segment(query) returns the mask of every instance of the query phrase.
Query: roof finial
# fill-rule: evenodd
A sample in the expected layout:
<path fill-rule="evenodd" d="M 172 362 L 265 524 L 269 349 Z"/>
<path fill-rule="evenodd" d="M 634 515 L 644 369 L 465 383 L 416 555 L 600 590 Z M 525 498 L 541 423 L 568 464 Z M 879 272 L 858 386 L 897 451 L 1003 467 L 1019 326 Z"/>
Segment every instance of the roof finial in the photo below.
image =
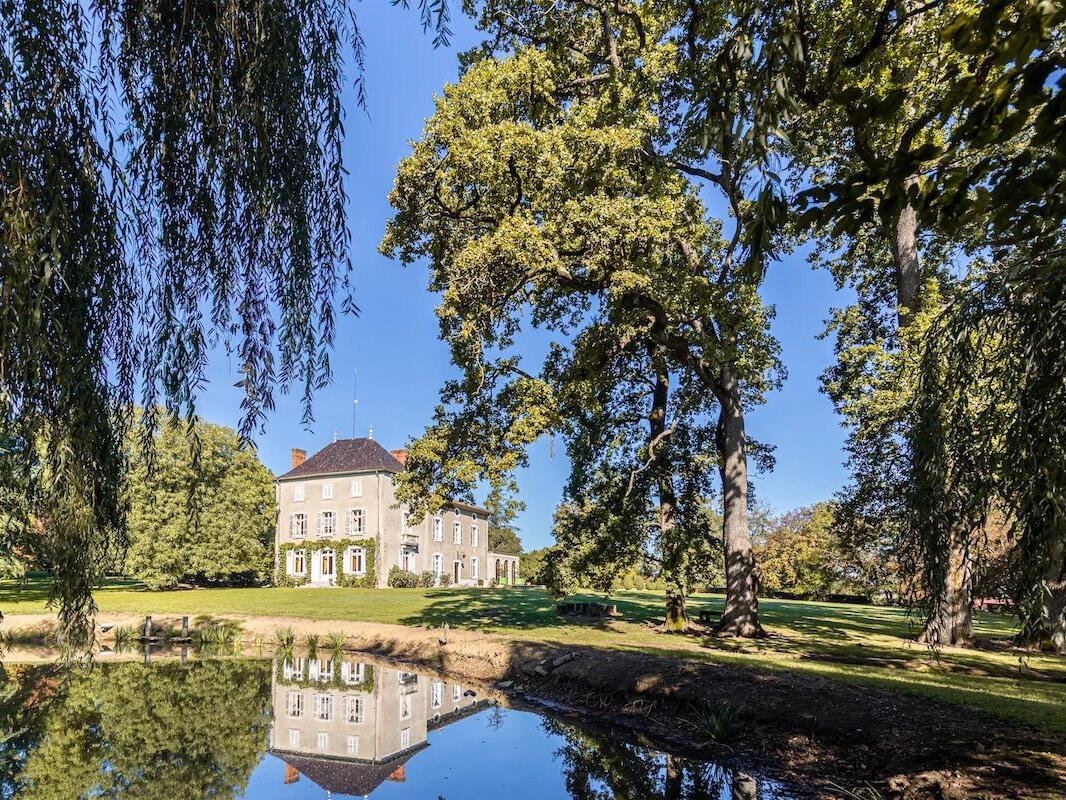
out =
<path fill-rule="evenodd" d="M 336 443 L 338 438 L 338 430 L 335 426 L 333 433 L 333 442 Z"/>
<path fill-rule="evenodd" d="M 373 440 L 374 438 L 373 427 L 371 424 L 369 427 L 368 439 Z"/>

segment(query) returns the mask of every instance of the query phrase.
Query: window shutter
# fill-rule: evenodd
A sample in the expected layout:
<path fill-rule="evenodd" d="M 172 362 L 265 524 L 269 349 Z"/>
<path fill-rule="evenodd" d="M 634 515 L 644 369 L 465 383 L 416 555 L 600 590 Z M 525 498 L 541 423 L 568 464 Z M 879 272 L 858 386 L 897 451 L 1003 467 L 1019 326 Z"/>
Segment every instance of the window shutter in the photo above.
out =
<path fill-rule="evenodd" d="M 295 528 L 295 514 L 290 514 L 289 536 L 294 538 Z"/>
<path fill-rule="evenodd" d="M 323 512 L 316 512 L 316 534 L 320 536 L 322 535 L 323 527 Z"/>

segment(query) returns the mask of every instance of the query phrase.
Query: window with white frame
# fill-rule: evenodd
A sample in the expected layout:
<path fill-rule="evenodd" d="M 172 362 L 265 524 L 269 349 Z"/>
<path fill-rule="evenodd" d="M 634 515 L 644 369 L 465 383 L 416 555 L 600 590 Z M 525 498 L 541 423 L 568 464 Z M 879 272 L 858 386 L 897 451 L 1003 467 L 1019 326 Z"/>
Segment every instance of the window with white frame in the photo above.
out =
<path fill-rule="evenodd" d="M 348 735 L 346 746 L 347 754 L 351 755 L 355 755 L 358 753 L 359 745 L 359 739 L 358 735 Z"/>
<path fill-rule="evenodd" d="M 342 665 L 342 680 L 347 684 L 361 684 L 364 680 L 365 672 L 365 668 L 364 664 L 350 661 L 345 661 Z"/>
<path fill-rule="evenodd" d="M 462 544 L 462 524 L 460 520 L 455 520 L 453 523 L 453 544 Z"/>
<path fill-rule="evenodd" d="M 410 695 L 400 695 L 400 719 L 409 719 L 411 716 L 411 708 Z"/>
<path fill-rule="evenodd" d="M 288 738 L 290 747 L 300 747 L 300 730 L 296 728 L 290 728 L 288 732 Z"/>
<path fill-rule="evenodd" d="M 400 745 L 401 749 L 405 749 L 410 747 L 410 728 L 403 728 L 400 733 Z"/>
<path fill-rule="evenodd" d="M 441 707 L 443 700 L 444 683 L 441 681 L 434 681 L 431 685 L 431 707 L 435 709 Z"/>
<path fill-rule="evenodd" d="M 435 575 L 439 576 L 443 575 L 444 565 L 443 555 L 440 553 L 434 553 L 432 557 L 432 570 Z"/>
<path fill-rule="evenodd" d="M 293 538 L 302 538 L 306 536 L 307 528 L 307 518 L 305 513 L 294 513 L 290 515 L 290 536 Z"/>
<path fill-rule="evenodd" d="M 352 478 L 350 484 L 350 497 L 363 497 L 362 481 L 358 478 Z"/>
<path fill-rule="evenodd" d="M 291 718 L 302 718 L 304 708 L 303 693 L 299 691 L 288 691 L 286 695 L 286 708 L 287 716 Z"/>
<path fill-rule="evenodd" d="M 332 682 L 334 673 L 334 661 L 331 659 L 318 659 L 318 670 L 319 680 L 327 683 Z"/>
<path fill-rule="evenodd" d="M 360 508 L 353 508 L 347 510 L 346 521 L 346 533 L 351 534 L 361 534 L 366 532 L 366 513 L 364 509 Z"/>
<path fill-rule="evenodd" d="M 324 694 L 316 694 L 314 697 L 314 719 L 321 721 L 331 721 L 333 718 L 333 699 L 332 695 Z"/>
<path fill-rule="evenodd" d="M 321 495 L 322 499 L 333 499 L 333 483 L 328 481 L 321 484 Z"/>
<path fill-rule="evenodd" d="M 345 700 L 345 721 L 350 724 L 361 724 L 364 719 L 364 701 L 362 697 L 348 696 Z"/>
<path fill-rule="evenodd" d="M 305 488 L 301 483 L 293 487 L 293 501 L 298 502 L 304 501 L 305 497 Z"/>
<path fill-rule="evenodd" d="M 303 576 L 306 572 L 306 551 L 303 549 L 290 549 L 287 553 L 286 557 L 288 574 L 294 576 Z"/>
<path fill-rule="evenodd" d="M 306 658 L 300 657 L 293 662 L 293 669 L 292 678 L 298 681 L 302 681 L 304 677 Z"/>
<path fill-rule="evenodd" d="M 472 547 L 479 547 L 479 529 L 477 525 L 471 523 L 470 532 L 470 541 Z"/>
<path fill-rule="evenodd" d="M 360 547 L 349 547 L 347 551 L 345 567 L 347 572 L 358 575 L 365 575 L 366 570 L 365 549 Z"/>
<path fill-rule="evenodd" d="M 322 731 L 317 732 L 317 744 L 318 750 L 323 751 L 328 750 L 329 746 L 329 736 L 328 732 Z"/>
<path fill-rule="evenodd" d="M 453 702 L 459 702 L 461 698 L 462 692 L 461 686 L 457 684 L 452 684 L 452 698 Z"/>
<path fill-rule="evenodd" d="M 433 518 L 432 523 L 432 539 L 439 542 L 443 541 L 443 519 L 438 516 Z"/>
<path fill-rule="evenodd" d="M 319 536 L 326 537 L 333 536 L 336 530 L 335 521 L 336 514 L 332 511 L 324 511 L 317 514 L 317 532 Z"/>
<path fill-rule="evenodd" d="M 471 579 L 477 579 L 480 577 L 479 572 L 479 561 L 477 557 L 471 559 Z"/>

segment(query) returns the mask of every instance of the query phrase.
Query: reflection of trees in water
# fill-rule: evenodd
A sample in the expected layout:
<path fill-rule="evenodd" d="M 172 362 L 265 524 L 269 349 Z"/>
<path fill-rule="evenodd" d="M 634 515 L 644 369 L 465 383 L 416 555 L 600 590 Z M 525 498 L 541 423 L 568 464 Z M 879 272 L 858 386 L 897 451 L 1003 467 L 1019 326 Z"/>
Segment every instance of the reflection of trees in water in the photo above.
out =
<path fill-rule="evenodd" d="M 126 800 L 169 800 L 187 797 L 231 798 L 242 792 L 250 774 L 265 752 L 270 714 L 270 663 L 249 661 L 203 661 L 185 665 L 166 663 L 146 667 L 137 663 L 107 665 L 69 677 L 48 702 L 28 706 L 4 695 L 0 700 L 0 726 L 7 732 L 21 725 L 27 732 L 16 757 L 4 762 L 3 791 L 5 797 L 18 790 L 25 800 L 51 800 L 55 798 L 122 798 Z"/>
<path fill-rule="evenodd" d="M 553 719 L 544 719 L 544 726 L 547 732 L 565 738 L 565 744 L 555 752 L 560 759 L 569 795 L 575 800 L 717 800 L 732 797 L 742 800 L 756 800 L 755 783 L 746 775 L 731 772 L 710 763 L 655 752 L 604 734 L 594 733 Z"/>

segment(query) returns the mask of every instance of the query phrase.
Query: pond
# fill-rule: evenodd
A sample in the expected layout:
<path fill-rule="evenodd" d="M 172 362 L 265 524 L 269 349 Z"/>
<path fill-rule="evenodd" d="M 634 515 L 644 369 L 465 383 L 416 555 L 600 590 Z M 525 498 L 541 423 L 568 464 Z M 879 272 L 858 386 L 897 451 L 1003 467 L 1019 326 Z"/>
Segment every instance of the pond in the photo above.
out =
<path fill-rule="evenodd" d="M 696 759 L 667 754 L 628 742 L 625 737 L 579 725 L 570 719 L 541 712 L 503 708 L 472 689 L 442 677 L 340 654 L 332 657 L 246 658 L 154 658 L 98 663 L 91 669 L 67 670 L 53 664 L 2 664 L 0 673 L 0 797 L 66 800 L 82 798 L 332 800 L 352 797 L 523 800 L 529 798 L 708 800 L 786 800 L 790 796 L 778 785 Z"/>

